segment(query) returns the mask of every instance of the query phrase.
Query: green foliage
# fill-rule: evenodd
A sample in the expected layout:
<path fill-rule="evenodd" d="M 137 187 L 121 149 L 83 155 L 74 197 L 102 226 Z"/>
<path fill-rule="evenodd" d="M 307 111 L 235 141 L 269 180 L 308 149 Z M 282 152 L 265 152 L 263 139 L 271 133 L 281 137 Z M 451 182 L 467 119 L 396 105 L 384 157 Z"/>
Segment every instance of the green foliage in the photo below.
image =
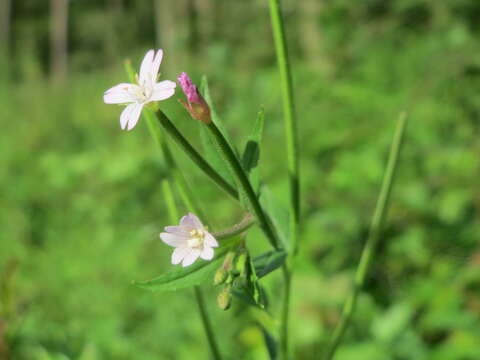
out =
<path fill-rule="evenodd" d="M 302 226 L 292 294 L 292 330 L 295 358 L 307 359 L 324 348 L 348 294 L 379 189 L 396 117 L 401 110 L 409 110 L 409 131 L 381 245 L 356 313 L 336 360 L 363 359 L 475 360 L 479 358 L 479 197 L 478 180 L 480 172 L 478 125 L 480 102 L 478 1 L 371 1 L 359 3 L 335 0 L 310 11 L 303 7 L 312 2 L 285 1 L 287 31 L 293 55 L 294 83 L 297 96 L 302 172 Z M 126 1 L 115 32 L 105 32 L 105 2 L 71 1 L 70 72 L 65 88 L 55 88 L 48 83 L 48 2 L 15 2 L 11 61 L 0 74 L 1 139 L 0 144 L 0 272 L 2 308 L 0 346 L 6 343 L 13 359 L 173 359 L 210 358 L 192 294 L 186 291 L 153 293 L 131 286 L 130 279 L 146 279 L 169 272 L 171 248 L 161 243 L 157 235 L 169 222 L 161 184 L 171 173 L 149 137 L 144 118 L 132 132 L 121 132 L 117 119 L 122 108 L 102 104 L 102 91 L 126 79 L 121 63 L 128 56 L 136 71 L 142 56 L 155 43 L 150 2 Z M 286 167 L 280 95 L 266 4 L 250 1 L 216 1 L 212 11 L 197 17 L 198 43 L 194 53 L 188 40 L 195 22 L 188 16 L 173 16 L 174 46 L 166 49 L 161 79 L 171 79 L 184 70 L 194 75 L 209 74 L 211 97 L 233 144 L 242 144 L 255 127 L 256 112 L 264 103 L 266 114 L 258 169 L 262 176 L 262 204 L 274 215 L 285 240 L 288 233 Z M 270 354 L 275 354 L 273 324 L 267 338 L 256 322 L 269 316 L 263 309 L 247 309 L 239 300 L 225 313 L 216 308 L 217 288 L 206 284 L 207 304 L 215 322 L 222 352 L 227 358 L 268 359 L 265 340 L 270 343 Z M 215 229 L 227 228 L 241 217 L 239 206 L 204 177 L 174 145 L 171 150 Z M 173 99 L 162 103 L 162 109 L 191 140 L 200 145 L 197 125 Z M 281 279 L 274 272 L 258 281 L 270 299 L 269 311 L 276 316 Z M 248 242 L 253 259 L 269 250 L 257 229 L 251 229 Z M 274 199 L 270 205 L 263 201 L 268 190 Z M 11 263 L 16 263 L 14 274 L 8 275 Z"/>

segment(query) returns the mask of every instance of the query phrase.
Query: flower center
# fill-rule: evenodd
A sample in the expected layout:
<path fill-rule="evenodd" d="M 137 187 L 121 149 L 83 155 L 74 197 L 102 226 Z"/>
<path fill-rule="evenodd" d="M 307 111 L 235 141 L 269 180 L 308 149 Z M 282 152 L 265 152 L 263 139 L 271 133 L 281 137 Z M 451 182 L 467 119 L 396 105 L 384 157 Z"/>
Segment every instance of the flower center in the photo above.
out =
<path fill-rule="evenodd" d="M 202 246 L 203 246 L 204 239 L 205 235 L 203 230 L 199 229 L 194 229 L 190 231 L 190 235 L 191 237 L 187 242 L 188 246 L 191 248 L 198 248 Z"/>
<path fill-rule="evenodd" d="M 150 98 L 152 93 L 152 89 L 147 85 L 149 84 L 139 84 L 135 89 L 134 91 L 134 95 L 139 103 L 143 103 L 147 102 Z"/>

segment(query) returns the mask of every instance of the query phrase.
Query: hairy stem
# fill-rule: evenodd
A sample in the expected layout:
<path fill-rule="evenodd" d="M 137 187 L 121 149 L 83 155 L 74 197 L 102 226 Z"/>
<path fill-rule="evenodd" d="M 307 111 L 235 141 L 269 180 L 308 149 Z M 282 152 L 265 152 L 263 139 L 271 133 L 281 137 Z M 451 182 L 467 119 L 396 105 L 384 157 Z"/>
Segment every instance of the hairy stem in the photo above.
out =
<path fill-rule="evenodd" d="M 175 161 L 172 155 L 168 145 L 164 140 L 160 131 L 156 125 L 152 114 L 145 110 L 144 117 L 147 122 L 150 132 L 155 142 L 162 152 L 165 161 L 171 170 L 173 179 L 181 196 L 182 200 L 187 208 L 199 214 L 199 209 L 194 202 L 192 194 Z M 222 360 L 210 319 L 206 308 L 201 289 L 199 286 L 194 286 L 195 297 L 207 339 L 213 359 L 218 360 Z M 174 200 L 174 196 L 168 180 L 164 180 L 162 186 L 170 218 L 175 220 L 178 219 L 178 211 Z"/>
<path fill-rule="evenodd" d="M 388 208 L 389 200 L 394 180 L 400 152 L 403 140 L 406 124 L 406 114 L 402 113 L 399 118 L 394 137 L 391 147 L 386 171 L 384 176 L 380 193 L 376 206 L 369 231 L 369 235 L 363 249 L 358 267 L 355 275 L 354 286 L 352 293 L 345 302 L 342 312 L 342 316 L 340 321 L 336 327 L 324 357 L 325 360 L 329 360 L 333 358 L 337 349 L 343 338 L 345 332 L 348 327 L 355 309 L 357 299 L 359 294 L 362 290 L 367 273 L 373 258 L 375 254 L 375 250 L 379 241 L 385 218 Z"/>
<path fill-rule="evenodd" d="M 294 100 L 293 91 L 291 69 L 289 61 L 287 43 L 284 29 L 284 25 L 280 5 L 280 0 L 269 0 L 271 23 L 275 46 L 278 68 L 280 76 L 285 129 L 288 171 L 289 175 L 290 197 L 290 233 L 291 249 L 294 255 L 298 249 L 298 233 L 300 218 L 300 192 L 297 126 L 295 116 Z M 283 271 L 285 280 L 284 287 L 280 336 L 280 345 L 281 355 L 283 359 L 288 359 L 289 355 L 289 338 L 288 334 L 289 322 L 289 310 L 291 281 L 292 275 L 290 272 L 290 268 L 285 265 Z"/>
<path fill-rule="evenodd" d="M 213 359 L 217 360 L 221 360 L 222 358 L 218 349 L 218 348 L 213 331 L 211 322 L 206 308 L 205 303 L 201 289 L 199 286 L 195 286 L 194 289 L 195 295 L 199 310 L 210 347 L 212 353 Z"/>
<path fill-rule="evenodd" d="M 233 186 L 228 183 L 194 148 L 162 111 L 157 111 L 156 113 L 158 121 L 159 121 L 163 128 L 169 135 L 182 149 L 199 168 L 222 189 L 233 198 L 238 199 L 238 193 Z"/>
<path fill-rule="evenodd" d="M 258 222 L 271 244 L 276 249 L 278 249 L 278 242 L 276 233 L 263 210 L 250 182 L 247 175 L 234 152 L 221 132 L 215 124 L 212 122 L 206 125 L 207 127 L 213 135 L 221 153 L 224 157 L 232 172 L 236 180 L 239 187 L 245 195 L 246 199 Z"/>
<path fill-rule="evenodd" d="M 255 219 L 254 218 L 251 214 L 247 214 L 238 224 L 236 224 L 229 228 L 221 231 L 215 232 L 212 234 L 216 239 L 220 240 L 229 238 L 237 235 L 245 231 L 249 228 L 255 223 Z"/>

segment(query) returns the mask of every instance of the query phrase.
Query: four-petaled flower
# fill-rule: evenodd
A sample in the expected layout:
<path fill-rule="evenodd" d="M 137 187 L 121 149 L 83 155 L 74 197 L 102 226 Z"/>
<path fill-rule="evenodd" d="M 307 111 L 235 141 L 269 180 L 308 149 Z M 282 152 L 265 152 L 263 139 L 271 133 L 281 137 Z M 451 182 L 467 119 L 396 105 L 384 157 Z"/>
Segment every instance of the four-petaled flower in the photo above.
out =
<path fill-rule="evenodd" d="M 160 233 L 160 238 L 167 244 L 175 248 L 171 258 L 172 264 L 179 264 L 181 261 L 183 267 L 189 266 L 199 258 L 206 260 L 211 260 L 214 256 L 214 252 L 213 248 L 218 247 L 218 243 L 214 236 L 208 232 L 201 222 L 198 217 L 191 213 L 189 213 L 181 218 L 179 226 L 169 226 L 165 227 L 165 232 Z"/>
<path fill-rule="evenodd" d="M 163 55 L 163 51 L 161 49 L 156 52 L 150 49 L 146 54 L 141 64 L 139 76 L 137 78 L 138 84 L 122 83 L 115 86 L 106 91 L 103 98 L 105 103 L 110 104 L 128 104 L 121 114 L 120 119 L 121 129 L 131 130 L 138 122 L 143 106 L 151 102 L 164 100 L 172 96 L 175 91 L 176 83 L 168 80 L 157 82 L 159 70 Z"/>

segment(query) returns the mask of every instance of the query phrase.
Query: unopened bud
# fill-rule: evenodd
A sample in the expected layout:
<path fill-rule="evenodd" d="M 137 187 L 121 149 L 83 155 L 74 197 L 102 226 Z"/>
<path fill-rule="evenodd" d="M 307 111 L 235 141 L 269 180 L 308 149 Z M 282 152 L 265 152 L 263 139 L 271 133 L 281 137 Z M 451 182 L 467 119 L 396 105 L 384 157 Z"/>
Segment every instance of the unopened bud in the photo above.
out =
<path fill-rule="evenodd" d="M 217 303 L 221 310 L 227 310 L 230 308 L 232 299 L 231 288 L 230 284 L 224 287 L 224 288 L 219 294 L 217 298 Z"/>
<path fill-rule="evenodd" d="M 238 256 L 236 259 L 235 264 L 235 270 L 240 276 L 244 275 L 246 268 L 246 263 L 248 259 L 248 255 L 246 251 L 242 251 Z"/>
<path fill-rule="evenodd" d="M 178 76 L 178 80 L 184 93 L 187 98 L 187 102 L 180 100 L 181 103 L 194 119 L 198 120 L 206 124 L 212 123 L 211 117 L 210 110 L 209 106 L 201 95 L 198 91 L 197 86 L 193 84 L 191 80 L 185 72 L 183 72 Z"/>
<path fill-rule="evenodd" d="M 225 267 L 221 266 L 216 272 L 214 276 L 214 285 L 216 286 L 222 284 L 227 280 L 228 276 L 228 271 L 223 268 Z"/>

